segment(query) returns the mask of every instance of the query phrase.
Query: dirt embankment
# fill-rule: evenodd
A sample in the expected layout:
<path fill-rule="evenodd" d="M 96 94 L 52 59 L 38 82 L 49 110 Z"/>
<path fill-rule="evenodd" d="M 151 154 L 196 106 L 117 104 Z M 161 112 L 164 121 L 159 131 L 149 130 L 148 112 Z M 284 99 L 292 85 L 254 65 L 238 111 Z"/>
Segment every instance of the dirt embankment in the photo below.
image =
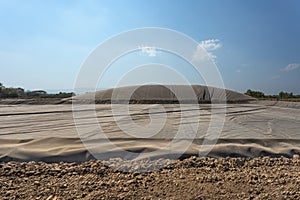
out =
<path fill-rule="evenodd" d="M 106 166 L 99 161 L 92 161 L 81 163 L 56 163 L 48 164 L 41 162 L 37 163 L 33 162 L 25 163 L 14 162 L 0 163 L 0 195 L 1 199 L 108 199 L 300 199 L 300 163 L 299 156 L 295 155 L 293 159 L 283 158 L 272 158 L 266 157 L 250 159 L 242 158 L 200 158 L 192 157 L 182 161 L 178 161 L 162 169 L 145 173 L 125 173 Z M 159 161 L 153 161 L 150 166 Z M 159 160 L 160 163 L 165 161 Z"/>

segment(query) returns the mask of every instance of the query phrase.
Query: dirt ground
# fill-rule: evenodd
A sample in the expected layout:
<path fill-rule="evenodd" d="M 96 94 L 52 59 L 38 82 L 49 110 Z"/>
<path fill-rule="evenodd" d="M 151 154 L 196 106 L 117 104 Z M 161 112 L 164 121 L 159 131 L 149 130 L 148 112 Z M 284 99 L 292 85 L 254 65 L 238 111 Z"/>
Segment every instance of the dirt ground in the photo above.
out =
<path fill-rule="evenodd" d="M 0 162 L 0 199 L 116 199 L 300 199 L 300 160 L 298 155 L 294 155 L 293 158 L 275 158 L 265 157 L 249 159 L 250 158 L 201 158 L 191 157 L 187 159 L 173 162 L 163 168 L 146 172 L 126 172 L 118 170 L 114 167 L 109 167 L 102 162 L 98 161 L 91 161 L 80 163 L 63 163 L 25 162 Z M 146 167 L 149 170 L 170 161 L 160 159 L 155 161 L 148 161 Z M 126 162 L 128 168 L 137 169 L 135 165 L 129 165 Z"/>

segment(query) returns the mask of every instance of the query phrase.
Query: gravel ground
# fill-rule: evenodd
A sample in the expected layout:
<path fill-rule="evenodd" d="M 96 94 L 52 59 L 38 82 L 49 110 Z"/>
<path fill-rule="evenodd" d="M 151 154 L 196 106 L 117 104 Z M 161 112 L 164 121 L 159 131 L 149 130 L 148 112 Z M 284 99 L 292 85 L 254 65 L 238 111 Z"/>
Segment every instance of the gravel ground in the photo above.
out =
<path fill-rule="evenodd" d="M 199 158 L 193 157 L 180 161 L 176 161 L 164 168 L 141 173 L 135 172 L 123 172 L 113 167 L 109 167 L 98 161 L 92 161 L 81 163 L 54 163 L 32 162 L 10 162 L 0 163 L 0 199 L 116 199 L 300 199 L 300 160 L 297 154 L 292 158 L 274 158 L 266 157 L 249 159 L 247 158 Z M 143 166 L 146 170 L 154 169 L 158 166 L 171 161 L 159 159 L 161 160 L 149 161 Z M 127 161 L 124 169 L 136 171 L 138 164 L 129 165 Z"/>

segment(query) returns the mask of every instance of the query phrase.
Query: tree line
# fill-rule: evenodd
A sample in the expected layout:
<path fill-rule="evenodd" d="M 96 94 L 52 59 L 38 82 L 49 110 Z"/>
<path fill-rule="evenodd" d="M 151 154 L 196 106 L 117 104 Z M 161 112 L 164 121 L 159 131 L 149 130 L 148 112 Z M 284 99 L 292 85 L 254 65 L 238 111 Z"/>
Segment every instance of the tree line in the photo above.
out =
<path fill-rule="evenodd" d="M 255 91 L 248 89 L 245 94 L 246 94 L 253 97 L 260 99 L 279 99 L 277 100 L 284 99 L 291 99 L 300 98 L 300 95 L 295 95 L 291 92 L 287 92 L 283 91 L 279 92 L 279 94 L 275 95 L 265 95 L 263 92 L 259 91 Z"/>
<path fill-rule="evenodd" d="M 75 95 L 73 92 L 68 93 L 64 92 L 60 92 L 56 94 L 49 94 L 45 91 L 41 90 L 36 90 L 32 91 L 28 90 L 26 92 L 23 88 L 17 87 L 19 88 L 9 87 L 5 87 L 1 82 L 0 85 L 0 98 L 66 98 L 71 97 Z"/>

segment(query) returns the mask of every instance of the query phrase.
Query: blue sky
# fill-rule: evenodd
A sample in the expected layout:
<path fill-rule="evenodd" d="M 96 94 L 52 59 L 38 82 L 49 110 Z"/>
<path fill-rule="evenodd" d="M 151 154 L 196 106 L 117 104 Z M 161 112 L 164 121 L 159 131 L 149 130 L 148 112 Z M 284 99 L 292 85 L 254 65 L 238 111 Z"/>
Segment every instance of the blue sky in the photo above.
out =
<path fill-rule="evenodd" d="M 211 52 L 220 71 L 226 87 L 232 89 L 244 92 L 249 88 L 262 91 L 269 94 L 276 93 L 282 90 L 300 94 L 300 0 L 247 0 L 243 1 L 235 0 L 185 0 L 154 0 L 150 1 L 142 0 L 137 1 L 133 0 L 81 1 L 70 0 L 60 1 L 31 1 L 0 0 L 0 82 L 7 86 L 19 86 L 29 89 L 63 90 L 72 88 L 81 65 L 95 47 L 108 38 L 121 32 L 136 28 L 149 27 L 159 27 L 177 30 L 191 37 L 200 43 L 207 44 L 208 48 L 212 47 Z M 177 67 L 188 74 L 189 70 L 179 62 Z M 112 74 L 122 71 L 116 67 Z M 106 87 L 109 87 L 110 83 L 108 77 Z"/>

